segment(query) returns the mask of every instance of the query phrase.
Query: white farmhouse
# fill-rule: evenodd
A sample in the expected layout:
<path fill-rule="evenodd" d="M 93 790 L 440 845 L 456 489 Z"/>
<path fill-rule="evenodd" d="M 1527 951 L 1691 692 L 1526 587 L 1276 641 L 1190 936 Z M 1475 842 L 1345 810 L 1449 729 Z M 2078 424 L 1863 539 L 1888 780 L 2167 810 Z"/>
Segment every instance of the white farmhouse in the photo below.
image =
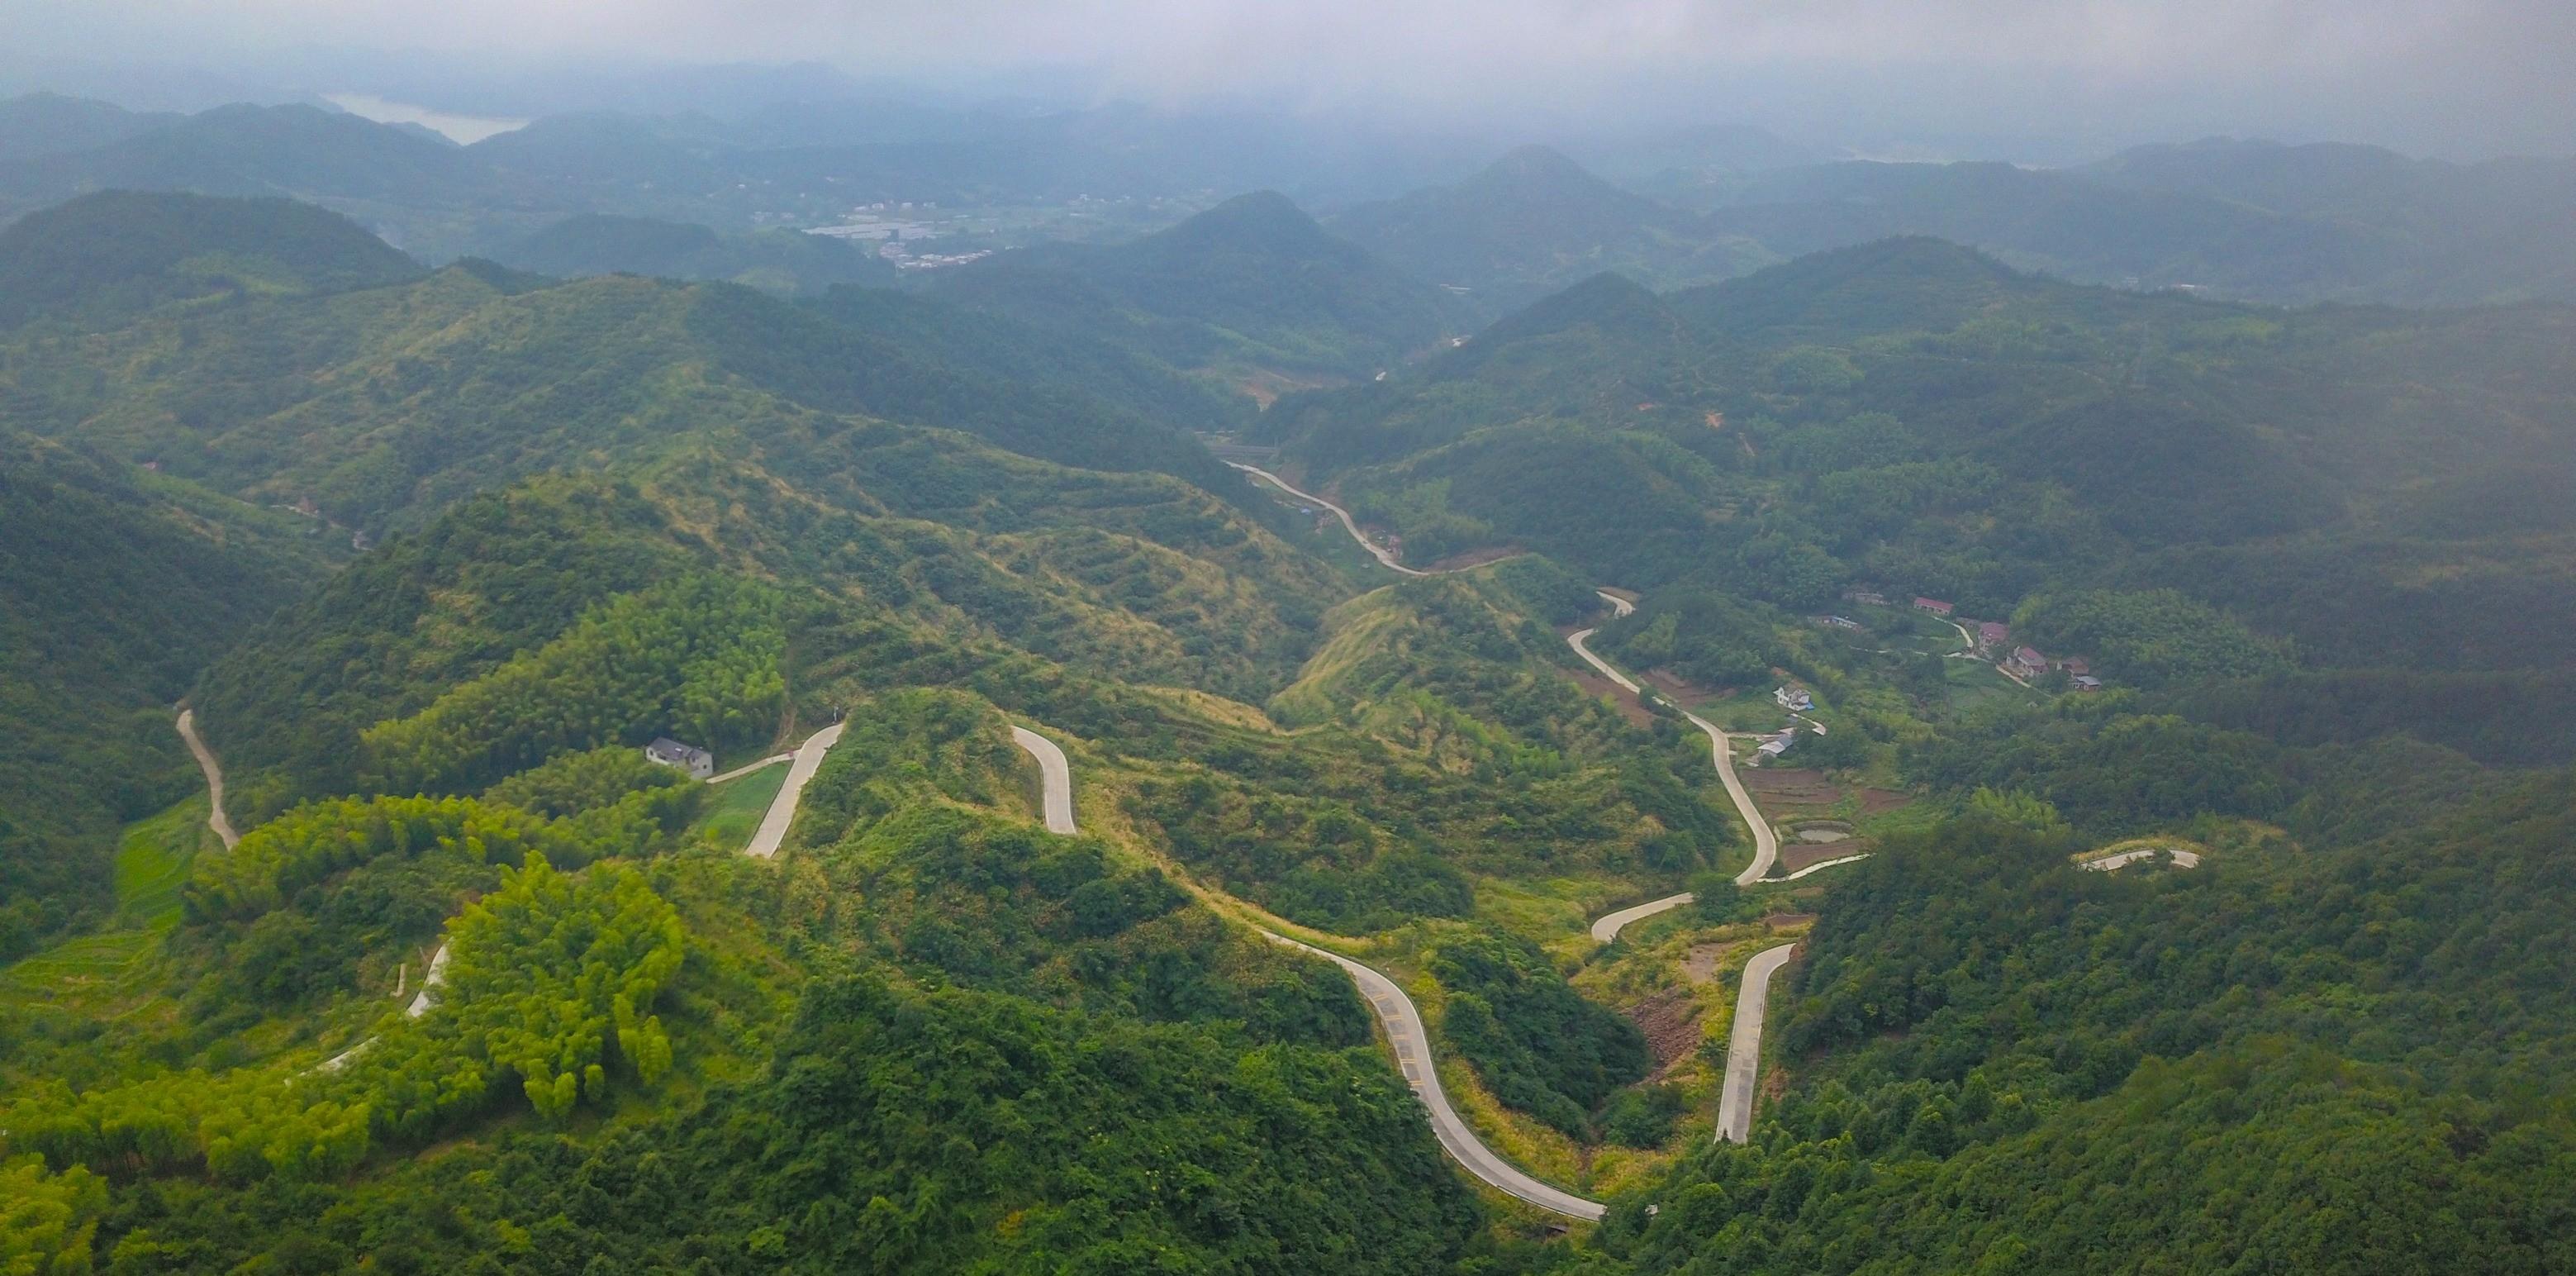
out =
<path fill-rule="evenodd" d="M 695 779 L 704 780 L 714 775 L 714 759 L 712 753 L 679 742 L 667 737 L 659 737 L 644 748 L 645 757 L 651 762 L 684 770 Z"/>

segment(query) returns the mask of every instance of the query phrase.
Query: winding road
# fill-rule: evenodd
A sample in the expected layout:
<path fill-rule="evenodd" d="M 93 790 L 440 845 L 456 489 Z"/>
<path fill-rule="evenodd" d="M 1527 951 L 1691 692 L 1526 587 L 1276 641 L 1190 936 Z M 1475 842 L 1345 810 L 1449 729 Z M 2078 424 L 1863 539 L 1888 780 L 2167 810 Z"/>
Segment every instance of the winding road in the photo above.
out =
<path fill-rule="evenodd" d="M 1406 1082 L 1427 1110 L 1436 1137 L 1446 1152 L 1475 1177 L 1509 1196 L 1551 1211 L 1587 1221 L 1597 1220 L 1607 1212 L 1604 1204 L 1574 1195 L 1528 1176 L 1485 1146 L 1450 1104 L 1432 1063 L 1427 1029 L 1414 1003 L 1392 979 L 1362 963 L 1257 926 L 1268 941 L 1331 961 L 1348 973 L 1376 1014 Z M 1014 724 L 1013 741 L 1035 758 L 1041 768 L 1045 822 L 1049 832 L 1071 835 L 1077 831 L 1072 809 L 1070 766 L 1060 746 L 1036 732 Z"/>
<path fill-rule="evenodd" d="M 1600 1218 L 1601 1207 L 1532 1180 L 1494 1155 L 1455 1117 L 1429 1068 L 1416 1069 L 1404 1052 L 1399 1027 L 1428 1044 L 1409 1000 L 1384 976 L 1348 959 L 1272 934 L 1271 939 L 1323 955 L 1348 969 L 1377 1008 L 1409 1080 L 1432 1113 L 1436 1132 L 1453 1157 L 1484 1182 L 1520 1199 L 1581 1218 Z M 1762 951 L 1747 965 L 1732 1028 L 1727 1070 L 1721 1090 L 1718 1138 L 1739 1142 L 1748 1139 L 1769 981 L 1796 951 L 1794 942 Z M 1739 887 L 1761 882 L 1778 862 L 1778 839 L 1736 773 L 1726 732 L 1694 713 L 1681 709 L 1682 716 L 1709 738 L 1714 766 L 1729 797 L 1754 837 L 1755 858 L 1734 880 Z M 1367 539 L 1347 510 L 1328 500 L 1297 488 L 1269 472 L 1240 462 L 1226 463 L 1297 497 L 1332 511 L 1355 541 L 1391 570 L 1416 577 L 1434 574 L 1407 567 Z M 1683 892 L 1611 912 L 1590 924 L 1591 937 L 1606 945 L 1631 923 L 1694 902 L 1695 894 Z M 1586 664 L 1633 695 L 1645 696 L 1639 684 L 1588 649 L 1595 627 L 1568 634 L 1568 645 Z M 1614 620 L 1634 613 L 1635 604 L 1603 589 L 1595 593 L 1612 607 Z M 1825 861 L 1781 878 L 1791 881 L 1820 869 L 1868 858 L 1865 854 Z M 1393 993 L 1393 1010 L 1370 989 L 1372 979 Z M 1590 1212 L 1565 1208 L 1564 1202 L 1575 1202 Z"/>
<path fill-rule="evenodd" d="M 1229 466 L 1262 479 L 1291 496 L 1311 502 L 1333 513 L 1344 526 L 1354 540 L 1384 566 L 1403 575 L 1422 577 L 1435 574 L 1403 565 L 1387 550 L 1369 540 L 1347 510 L 1330 501 L 1297 488 L 1271 472 L 1244 463 L 1228 461 Z"/>
<path fill-rule="evenodd" d="M 744 853 L 755 858 L 770 858 L 775 855 L 791 825 L 804 789 L 814 776 L 824 756 L 842 735 L 846 722 L 835 722 L 807 739 L 794 753 L 789 773 Z"/>
<path fill-rule="evenodd" d="M 192 709 L 181 709 L 176 720 L 176 729 L 205 775 L 210 795 L 210 813 L 207 823 L 228 851 L 237 846 L 239 838 L 229 821 L 224 805 L 224 781 L 219 761 L 195 731 Z"/>
<path fill-rule="evenodd" d="M 1042 776 L 1042 809 L 1044 826 L 1052 833 L 1071 835 L 1077 831 L 1072 805 L 1070 769 L 1065 754 L 1053 741 L 1033 731 L 1014 725 L 1011 729 L 1014 741 L 1039 762 Z"/>
<path fill-rule="evenodd" d="M 1748 1142 L 1770 981 L 1795 952 L 1796 943 L 1778 945 L 1757 953 L 1744 968 L 1730 1036 L 1726 1070 L 1721 1092 L 1716 1140 L 1740 1143 Z"/>
<path fill-rule="evenodd" d="M 1756 850 L 1752 862 L 1733 879 L 1741 887 L 1761 881 L 1777 863 L 1778 845 L 1776 833 L 1762 816 L 1736 772 L 1725 732 L 1714 724 L 1684 709 L 1681 715 L 1706 735 L 1711 743 L 1713 764 L 1730 799 L 1752 832 Z M 1691 903 L 1695 897 L 1687 891 L 1615 912 L 1592 923 L 1591 935 L 1603 944 L 1614 940 L 1621 929 L 1636 920 Z M 1587 628 L 1568 635 L 1567 643 L 1581 659 L 1615 683 L 1642 698 L 1644 693 L 1637 683 L 1591 651 L 1586 642 L 1598 630 Z M 1612 603 L 1617 616 L 1629 615 L 1634 605 L 1604 592 L 1600 596 Z"/>

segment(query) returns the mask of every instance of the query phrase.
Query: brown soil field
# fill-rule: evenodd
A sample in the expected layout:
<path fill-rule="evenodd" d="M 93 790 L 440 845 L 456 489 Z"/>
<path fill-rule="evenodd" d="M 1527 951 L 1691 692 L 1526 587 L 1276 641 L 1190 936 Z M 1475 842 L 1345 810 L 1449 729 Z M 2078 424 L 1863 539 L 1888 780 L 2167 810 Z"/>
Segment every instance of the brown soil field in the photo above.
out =
<path fill-rule="evenodd" d="M 1698 1012 L 1696 1002 L 1686 988 L 1673 988 L 1655 994 L 1626 1012 L 1645 1035 L 1659 1075 L 1696 1047 L 1701 1037 L 1697 1022 Z"/>

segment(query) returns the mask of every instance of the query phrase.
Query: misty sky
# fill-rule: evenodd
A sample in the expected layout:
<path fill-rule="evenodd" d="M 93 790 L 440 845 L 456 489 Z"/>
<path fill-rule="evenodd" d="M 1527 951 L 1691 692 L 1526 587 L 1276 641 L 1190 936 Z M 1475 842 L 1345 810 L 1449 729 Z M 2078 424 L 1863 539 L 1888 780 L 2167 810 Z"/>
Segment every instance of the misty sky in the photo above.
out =
<path fill-rule="evenodd" d="M 2223 132 L 2372 141 L 2455 155 L 2576 150 L 2576 4 L 2558 0 L 1299 0 L 425 0 L 0 0 L 0 46 L 15 50 L 14 67 L 141 60 L 250 62 L 304 79 L 307 92 L 374 91 L 372 83 L 334 84 L 327 48 L 425 50 L 532 65 L 550 59 L 682 62 L 823 60 L 853 74 L 1005 84 L 1014 67 L 1071 68 L 1094 95 L 1173 104 L 1248 94 L 1318 110 L 1389 110 L 1425 120 L 1524 116 L 1604 123 L 1739 120 L 1805 133 L 2176 136 Z"/>

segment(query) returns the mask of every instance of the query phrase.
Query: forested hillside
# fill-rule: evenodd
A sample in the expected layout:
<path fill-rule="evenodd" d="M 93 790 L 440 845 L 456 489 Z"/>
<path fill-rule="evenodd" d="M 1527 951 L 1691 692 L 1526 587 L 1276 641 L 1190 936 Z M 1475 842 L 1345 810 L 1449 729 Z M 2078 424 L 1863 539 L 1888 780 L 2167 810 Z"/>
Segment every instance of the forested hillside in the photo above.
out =
<path fill-rule="evenodd" d="M 749 450 L 763 434 L 843 413 L 971 432 L 1013 451 L 1101 470 L 1162 470 L 1230 495 L 1238 488 L 1183 430 L 1208 424 L 1191 411 L 1205 397 L 1171 373 L 1101 355 L 1060 358 L 993 351 L 963 360 L 959 335 L 837 324 L 828 309 L 803 309 L 740 287 L 601 278 L 548 287 L 467 264 L 404 285 L 316 295 L 231 290 L 201 306 L 168 306 L 90 342 L 34 332 L 0 350 L 0 390 L 22 428 L 83 441 L 248 498 L 284 504 L 311 501 L 329 519 L 371 533 L 421 522 L 466 493 L 575 462 L 638 461 L 713 445 Z M 71 254 L 84 232 L 34 221 L 12 229 L 32 251 Z M 168 254 L 140 265 L 163 290 L 196 267 Z M 230 215 L 266 207 L 189 201 Z M 1070 365 L 1090 375 L 1055 380 Z"/>
<path fill-rule="evenodd" d="M 2576 1152 L 2570 838 L 2576 359 L 2561 309 L 2278 310 L 2064 284 L 1922 238 L 1873 243 L 1674 293 L 1599 274 L 1453 343 L 1451 296 L 1329 236 L 1278 196 L 1253 196 L 1138 243 L 997 259 L 924 296 L 845 286 L 792 300 L 730 283 L 534 277 L 483 261 L 416 275 L 344 222 L 263 202 L 93 199 L 6 232 L 82 263 L 58 308 L 1 336 L 0 683 L 0 1270 L 1453 1273 L 2562 1270 Z M 1532 287 L 1558 269 L 1514 229 L 1539 207 L 1612 238 L 1669 223 L 1527 155 L 1570 204 L 1496 202 L 1459 259 Z M 1257 485 L 1190 436 L 1236 429 L 1281 449 Z M 221 812 L 171 726 L 182 698 L 221 766 Z M 1230 385 L 1348 379 L 1251 409 Z M 688 770 L 646 756 L 662 736 L 713 754 Z M 149 229 L 252 228 L 222 245 Z"/>
<path fill-rule="evenodd" d="M 99 920 L 114 901 L 110 867 L 121 825 L 161 809 L 198 785 L 197 771 L 170 725 L 174 707 L 202 669 L 240 635 L 325 572 L 332 555 L 305 521 L 188 490 L 61 446 L 0 432 L 0 619 L 0 960 L 15 958 L 66 925 Z"/>
<path fill-rule="evenodd" d="M 1251 370 L 1360 378 L 1391 366 L 1462 330 L 1459 308 L 1438 288 L 1402 273 L 1354 244 L 1335 238 L 1283 196 L 1265 192 L 1237 197 L 1164 231 L 1115 246 L 1042 245 L 943 273 L 935 292 L 960 304 L 992 309 L 1033 325 L 1114 338 L 1176 366 L 1240 373 Z"/>
<path fill-rule="evenodd" d="M 1807 259 L 1724 284 L 1659 296 L 1615 278 L 1597 279 L 1542 302 L 1399 380 L 1284 400 L 1261 427 L 1359 512 L 1434 556 L 1498 542 L 1548 548 L 1599 577 L 1639 586 L 1703 585 L 1812 614 L 1854 586 L 1948 600 L 1970 615 L 2031 621 L 2048 648 L 2099 656 L 2113 680 L 2137 686 L 2261 673 L 2266 665 L 2191 653 L 2191 644 L 2249 625 L 2290 662 L 2381 668 L 2565 669 L 2576 652 L 2554 639 L 2576 587 L 2567 572 L 2571 367 L 2566 311 L 2259 310 L 2056 284 L 1933 241 L 1901 240 Z M 2081 595 L 2094 620 L 2044 601 Z M 2215 613 L 2157 603 L 2173 596 Z"/>
<path fill-rule="evenodd" d="M 1769 263 L 1772 254 L 1748 240 L 1725 241 L 1705 234 L 1697 216 L 1609 184 L 1553 149 L 1533 146 L 1516 150 L 1463 181 L 1349 209 L 1330 218 L 1329 227 L 1421 279 L 1462 289 L 1461 302 L 1482 319 L 1496 319 L 1586 277 L 1609 269 L 1666 286 L 1726 278 Z"/>
<path fill-rule="evenodd" d="M 307 205 L 279 199 L 228 201 L 179 195 L 109 192 L 71 200 L 0 229 L 0 329 L 43 316 L 98 326 L 178 300 L 332 291 L 396 282 L 419 274 L 418 265 L 350 221 Z"/>

